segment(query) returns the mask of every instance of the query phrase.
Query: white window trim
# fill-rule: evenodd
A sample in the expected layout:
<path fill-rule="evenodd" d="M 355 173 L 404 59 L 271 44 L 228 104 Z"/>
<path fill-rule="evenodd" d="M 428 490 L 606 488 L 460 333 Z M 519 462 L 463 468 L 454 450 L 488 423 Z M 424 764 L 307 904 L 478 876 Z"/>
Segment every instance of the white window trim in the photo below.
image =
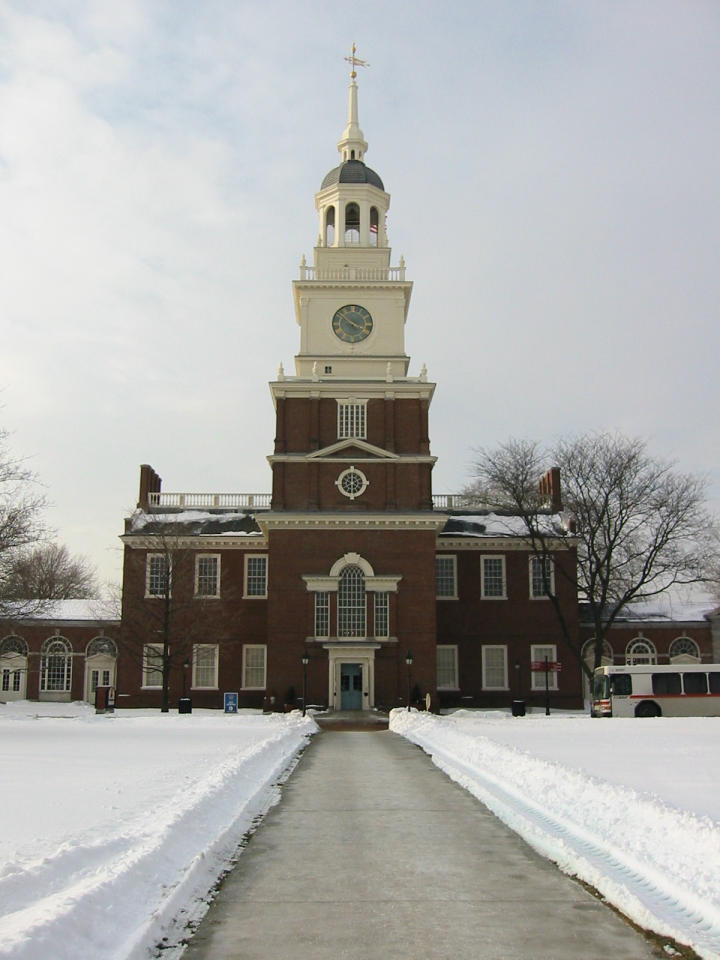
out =
<path fill-rule="evenodd" d="M 506 559 L 504 555 L 481 555 L 481 598 L 487 600 L 508 600 L 507 590 Z M 502 584 L 503 590 L 501 595 L 486 595 L 485 586 L 485 560 L 500 560 L 502 569 Z"/>
<path fill-rule="evenodd" d="M 508 672 L 508 650 L 507 645 L 499 644 L 484 644 L 481 649 L 482 657 L 482 662 L 481 666 L 482 672 L 482 689 L 489 691 L 505 691 L 509 690 Z M 502 650 L 504 657 L 504 678 L 502 686 L 486 684 L 487 668 L 486 658 L 488 650 L 498 650 Z"/>
<path fill-rule="evenodd" d="M 369 485 L 369 481 L 363 472 L 358 469 L 352 464 L 350 467 L 342 471 L 335 482 L 335 484 L 341 494 L 352 500 L 362 495 Z M 343 483 L 344 479 L 350 476 L 359 477 L 361 486 L 357 491 L 349 491 L 344 488 Z"/>
<path fill-rule="evenodd" d="M 242 690 L 265 690 L 267 687 L 267 644 L 244 644 L 242 656 Z M 248 686 L 246 683 L 246 652 L 251 649 L 253 650 L 262 649 L 263 653 L 263 664 L 264 684 L 261 686 Z"/>
<path fill-rule="evenodd" d="M 367 399 L 363 399 L 347 398 L 348 399 L 337 400 L 337 435 L 338 439 L 367 439 Z M 362 419 L 363 421 L 363 430 L 357 433 L 351 433 L 345 432 L 341 429 L 342 423 L 342 409 L 351 406 L 364 407 Z"/>
<path fill-rule="evenodd" d="M 152 690 L 162 689 L 162 669 L 158 670 L 153 670 L 153 674 L 158 676 L 158 682 L 151 684 L 146 682 L 148 678 L 147 673 L 146 651 L 149 649 L 156 651 L 161 657 L 163 653 L 163 644 L 153 643 L 145 643 L 143 647 L 142 676 L 142 684 L 141 689 Z"/>
<path fill-rule="evenodd" d="M 168 567 L 168 596 L 172 599 L 172 559 L 167 553 L 157 552 L 147 552 L 146 557 L 145 596 L 145 598 L 156 599 L 165 599 L 165 594 L 159 593 L 150 593 L 151 565 L 151 559 L 157 557 L 162 557 L 167 561 Z"/>
<path fill-rule="evenodd" d="M 453 644 L 438 644 L 435 650 L 449 650 L 453 651 L 454 665 L 454 675 L 455 683 L 452 685 L 443 685 L 437 684 L 437 691 L 456 691 L 460 689 L 459 684 L 458 655 L 458 646 Z M 436 672 L 437 670 L 437 663 L 436 665 Z"/>
<path fill-rule="evenodd" d="M 195 573 L 194 596 L 199 599 L 216 599 L 220 598 L 221 592 L 221 554 L 215 553 L 201 553 L 196 555 L 195 560 Z M 199 574 L 200 562 L 203 559 L 216 559 L 217 565 L 216 591 L 214 594 L 202 593 L 198 591 L 200 572 Z"/>
<path fill-rule="evenodd" d="M 457 557 L 455 554 L 436 554 L 435 559 L 451 560 L 453 569 L 453 595 L 439 595 L 437 592 L 437 572 L 436 575 L 436 600 L 443 601 L 450 601 L 458 599 Z"/>
<path fill-rule="evenodd" d="M 193 644 L 192 655 L 192 673 L 191 688 L 199 690 L 218 690 L 219 644 Z M 212 685 L 198 685 L 196 680 L 197 656 L 199 649 L 212 649 L 215 651 L 214 658 L 214 678 Z"/>
<path fill-rule="evenodd" d="M 555 567 L 554 560 L 550 557 L 544 558 L 531 555 L 528 566 L 529 576 L 529 596 L 531 600 L 548 600 L 549 596 L 544 592 L 537 594 L 533 593 L 533 560 L 541 562 L 546 559 L 550 562 L 550 594 L 555 596 Z"/>
<path fill-rule="evenodd" d="M 390 594 L 385 591 L 379 591 L 374 593 L 374 606 L 373 613 L 375 637 L 379 639 L 387 639 L 390 635 Z M 384 601 L 385 606 L 384 612 L 386 623 L 386 628 L 383 633 L 378 631 L 378 623 L 379 601 L 380 596 L 385 600 L 380 602 L 381 605 Z"/>
<path fill-rule="evenodd" d="M 260 600 L 267 599 L 267 595 L 269 568 L 268 553 L 253 553 L 245 555 L 244 564 L 244 578 L 243 599 L 254 600 Z M 263 558 L 265 561 L 265 592 L 262 594 L 248 594 L 248 582 L 249 560 L 253 558 Z"/>
<path fill-rule="evenodd" d="M 544 661 L 544 654 L 541 658 L 537 651 L 544 650 L 552 650 L 552 655 L 548 658 L 551 663 L 557 661 L 557 646 L 554 644 L 531 644 L 531 662 L 537 662 Z M 544 671 L 535 672 L 531 671 L 531 690 L 537 692 L 541 692 L 545 690 L 545 675 Z M 558 691 L 558 675 L 556 671 L 548 671 L 548 690 L 553 691 Z"/>

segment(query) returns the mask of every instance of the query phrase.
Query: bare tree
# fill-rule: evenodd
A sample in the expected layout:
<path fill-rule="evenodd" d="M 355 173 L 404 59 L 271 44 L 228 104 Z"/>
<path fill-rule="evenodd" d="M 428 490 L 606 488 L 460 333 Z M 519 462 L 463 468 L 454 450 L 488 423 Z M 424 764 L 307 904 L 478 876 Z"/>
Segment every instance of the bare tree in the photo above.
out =
<path fill-rule="evenodd" d="M 579 595 L 588 605 L 594 628 L 594 667 L 600 665 L 605 638 L 624 605 L 654 597 L 677 585 L 707 583 L 718 554 L 714 522 L 706 509 L 705 482 L 696 476 L 675 471 L 673 464 L 651 457 L 644 441 L 611 434 L 585 435 L 560 442 L 548 452 L 535 443 L 512 441 L 491 452 L 480 451 L 472 493 L 483 496 L 492 505 L 513 509 L 522 519 L 535 554 L 546 555 L 549 538 L 577 538 Z M 559 467 L 563 486 L 563 513 L 551 520 L 539 482 L 550 464 Z M 583 668 L 588 675 L 592 672 L 580 657 Z"/>
<path fill-rule="evenodd" d="M 20 600 L 31 598 L 50 600 L 97 598 L 98 588 L 94 566 L 86 557 L 72 556 L 65 545 L 51 543 L 18 552 L 11 564 L 7 575 L 6 594 Z"/>
<path fill-rule="evenodd" d="M 46 504 L 45 496 L 38 491 L 37 479 L 21 459 L 14 456 L 9 450 L 7 432 L 0 429 L 0 616 L 16 616 L 27 611 L 28 604 L 19 605 L 8 588 L 8 580 L 15 561 L 21 552 L 37 542 L 43 534 L 42 512 Z"/>
<path fill-rule="evenodd" d="M 133 578 L 126 574 L 123 587 L 121 645 L 124 654 L 149 677 L 155 674 L 161 685 L 161 712 L 169 712 L 171 675 L 185 677 L 192 666 L 194 644 L 208 641 L 210 636 L 223 635 L 225 646 L 232 641 L 225 639 L 232 628 L 226 603 L 234 594 L 232 588 L 226 588 L 222 604 L 210 595 L 206 597 L 196 591 L 195 568 L 197 549 L 185 546 L 177 533 L 177 524 L 170 523 L 165 531 L 156 529 L 147 537 L 147 548 L 153 560 L 147 561 L 144 553 L 138 551 L 137 556 L 144 566 L 136 569 Z M 146 582 L 146 561 L 152 564 L 149 577 Z"/>

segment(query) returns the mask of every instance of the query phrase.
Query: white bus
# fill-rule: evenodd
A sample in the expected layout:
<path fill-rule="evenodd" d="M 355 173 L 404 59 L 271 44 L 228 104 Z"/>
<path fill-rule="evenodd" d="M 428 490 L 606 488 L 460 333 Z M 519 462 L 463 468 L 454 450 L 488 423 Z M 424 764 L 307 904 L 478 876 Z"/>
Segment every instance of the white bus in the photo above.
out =
<path fill-rule="evenodd" d="M 678 664 L 667 665 L 601 666 L 595 670 L 591 713 L 593 717 L 655 717 L 720 716 L 720 664 Z"/>

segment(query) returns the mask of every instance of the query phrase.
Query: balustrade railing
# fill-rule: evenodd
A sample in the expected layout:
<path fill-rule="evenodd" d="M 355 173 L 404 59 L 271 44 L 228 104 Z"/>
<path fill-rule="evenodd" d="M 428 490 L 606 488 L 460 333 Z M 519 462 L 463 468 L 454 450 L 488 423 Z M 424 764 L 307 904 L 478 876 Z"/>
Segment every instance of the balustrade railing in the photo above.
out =
<path fill-rule="evenodd" d="M 434 509 L 444 511 L 456 509 L 461 510 L 483 509 L 487 506 L 477 498 L 463 494 L 434 494 L 432 500 Z"/>
<path fill-rule="evenodd" d="M 300 263 L 300 281 L 405 281 L 406 269 L 404 263 L 398 266 L 386 268 L 377 268 L 343 267 L 331 269 L 319 270 L 314 267 Z"/>
<path fill-rule="evenodd" d="M 149 506 L 153 508 L 226 510 L 247 509 L 268 510 L 271 506 L 271 493 L 202 493 L 180 492 L 150 492 L 149 497 Z M 479 499 L 463 494 L 434 494 L 432 498 L 433 509 L 445 511 L 454 509 L 461 510 L 481 509 L 485 506 Z"/>
<path fill-rule="evenodd" d="M 211 509 L 234 510 L 240 508 L 269 509 L 271 505 L 271 493 L 193 493 L 151 492 L 149 496 L 149 506 L 156 508 L 181 509 Z"/>

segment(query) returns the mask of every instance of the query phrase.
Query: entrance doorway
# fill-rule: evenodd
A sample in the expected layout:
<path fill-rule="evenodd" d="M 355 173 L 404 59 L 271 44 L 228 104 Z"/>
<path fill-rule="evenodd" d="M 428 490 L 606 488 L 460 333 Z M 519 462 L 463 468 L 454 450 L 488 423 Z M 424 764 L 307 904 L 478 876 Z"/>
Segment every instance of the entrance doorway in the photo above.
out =
<path fill-rule="evenodd" d="M 362 710 L 363 705 L 362 696 L 362 665 L 358 663 L 341 663 L 341 710 Z"/>

